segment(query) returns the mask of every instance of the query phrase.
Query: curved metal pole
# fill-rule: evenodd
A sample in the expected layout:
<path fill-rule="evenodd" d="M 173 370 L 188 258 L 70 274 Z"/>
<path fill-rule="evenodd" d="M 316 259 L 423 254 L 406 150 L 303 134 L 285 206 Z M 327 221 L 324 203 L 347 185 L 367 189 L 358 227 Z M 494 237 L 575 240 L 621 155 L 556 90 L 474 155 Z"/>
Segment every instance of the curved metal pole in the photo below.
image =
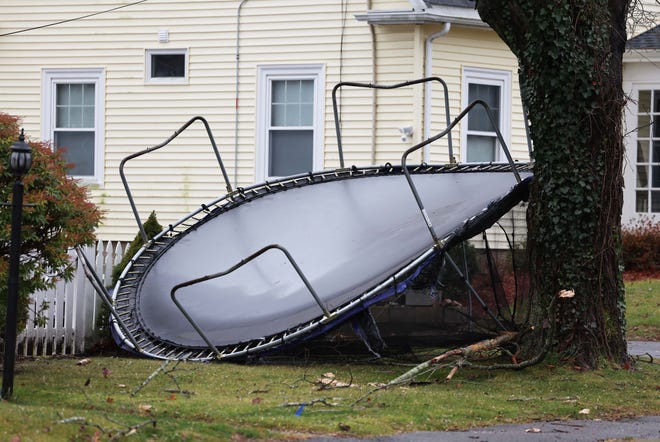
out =
<path fill-rule="evenodd" d="M 458 266 L 448 253 L 445 253 L 445 257 L 455 271 L 463 281 L 468 289 L 472 294 L 478 301 L 482 307 L 487 313 L 496 323 L 503 331 L 507 331 L 506 327 L 502 323 L 490 309 L 469 282 L 466 275 L 462 273 Z"/>
<path fill-rule="evenodd" d="M 443 86 L 445 103 L 446 124 L 450 125 L 451 121 L 450 114 L 448 87 L 445 81 L 438 77 L 429 77 L 390 85 L 382 85 L 370 83 L 342 82 L 337 83 L 333 88 L 332 94 L 333 108 L 336 135 L 338 146 L 340 164 L 340 168 L 344 168 L 343 146 L 341 136 L 341 131 L 336 94 L 339 88 L 346 86 L 379 89 L 393 89 L 433 81 L 437 81 Z M 449 157 L 453 159 L 453 150 L 451 133 L 449 133 L 448 138 Z"/>
<path fill-rule="evenodd" d="M 213 343 L 180 303 L 176 297 L 176 293 L 179 289 L 221 277 L 231 273 L 271 249 L 277 249 L 284 253 L 287 258 L 323 312 L 326 318 L 330 318 L 331 314 L 327 308 L 323 303 L 289 252 L 283 247 L 277 244 L 271 244 L 262 248 L 236 264 L 224 271 L 200 277 L 175 285 L 171 291 L 171 299 L 187 320 L 199 335 L 205 342 L 209 348 L 217 357 L 221 357 L 221 354 Z"/>
<path fill-rule="evenodd" d="M 116 320 L 126 337 L 138 352 L 142 352 L 142 350 L 132 334 L 114 307 L 111 297 L 97 273 L 93 270 L 93 266 L 80 246 L 76 246 L 75 249 L 84 272 L 91 284 L 93 288 L 102 301 L 108 308 L 112 316 Z"/>
<path fill-rule="evenodd" d="M 206 119 L 200 116 L 195 116 L 174 132 L 175 133 L 162 143 L 127 156 L 121 161 L 119 169 L 122 182 L 141 235 L 144 242 L 148 243 L 148 237 L 139 216 L 134 200 L 124 173 L 124 166 L 130 160 L 159 149 L 165 146 L 177 137 L 195 121 L 201 121 L 204 125 L 211 144 L 225 181 L 227 192 L 232 193 L 232 187 L 220 155 L 209 125 Z"/>
<path fill-rule="evenodd" d="M 445 130 L 410 148 L 404 152 L 401 162 L 402 168 L 415 199 L 424 219 L 435 244 L 441 246 L 440 242 L 437 236 L 414 183 L 406 164 L 408 155 L 437 140 L 450 133 L 453 128 L 468 114 L 471 109 L 478 105 L 484 107 L 491 123 L 496 133 L 501 146 L 504 151 L 516 180 L 520 184 L 521 178 L 506 144 L 487 103 L 482 100 L 475 100 L 460 113 L 453 122 L 451 122 Z"/>

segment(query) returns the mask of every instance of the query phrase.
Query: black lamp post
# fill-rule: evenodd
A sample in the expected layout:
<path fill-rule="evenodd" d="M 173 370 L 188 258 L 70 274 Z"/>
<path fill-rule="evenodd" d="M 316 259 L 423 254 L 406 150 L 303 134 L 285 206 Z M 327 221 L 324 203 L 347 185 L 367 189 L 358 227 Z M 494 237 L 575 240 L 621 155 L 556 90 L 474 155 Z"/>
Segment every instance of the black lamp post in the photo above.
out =
<path fill-rule="evenodd" d="M 19 287 L 19 271 L 23 193 L 24 187 L 22 179 L 29 170 L 32 163 L 31 147 L 25 142 L 23 129 L 18 140 L 11 147 L 10 160 L 9 165 L 15 179 L 13 187 L 12 210 L 8 286 L 5 335 L 5 344 L 3 370 L 2 387 L 0 398 L 7 399 L 11 397 L 13 390 L 14 369 L 16 349 L 18 297 Z"/>

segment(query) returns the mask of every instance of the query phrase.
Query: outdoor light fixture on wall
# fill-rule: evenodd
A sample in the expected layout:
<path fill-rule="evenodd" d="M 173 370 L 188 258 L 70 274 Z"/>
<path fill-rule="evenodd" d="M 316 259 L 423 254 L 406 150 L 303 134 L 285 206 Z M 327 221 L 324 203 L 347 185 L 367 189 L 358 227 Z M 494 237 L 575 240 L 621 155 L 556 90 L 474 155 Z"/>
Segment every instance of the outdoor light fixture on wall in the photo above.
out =
<path fill-rule="evenodd" d="M 0 398 L 5 399 L 10 398 L 13 392 L 13 384 L 16 347 L 19 281 L 20 245 L 24 186 L 22 180 L 29 170 L 32 164 L 32 154 L 30 146 L 25 141 L 23 129 L 18 140 L 11 147 L 9 165 L 14 177 L 13 193 L 11 205 L 12 211 L 10 246 L 8 283 L 6 314 L 2 388 L 0 392 Z"/>

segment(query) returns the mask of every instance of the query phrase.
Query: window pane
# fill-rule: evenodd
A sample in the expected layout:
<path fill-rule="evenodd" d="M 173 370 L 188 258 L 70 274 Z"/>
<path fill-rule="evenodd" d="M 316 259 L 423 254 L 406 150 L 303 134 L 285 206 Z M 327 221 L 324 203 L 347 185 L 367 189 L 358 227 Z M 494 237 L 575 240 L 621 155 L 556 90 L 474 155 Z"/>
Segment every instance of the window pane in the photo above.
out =
<path fill-rule="evenodd" d="M 82 119 L 83 107 L 75 105 L 74 106 L 70 106 L 69 111 L 69 124 L 68 128 L 80 128 L 84 127 Z"/>
<path fill-rule="evenodd" d="M 83 102 L 83 84 L 69 84 L 69 105 L 76 105 L 80 106 Z"/>
<path fill-rule="evenodd" d="M 660 213 L 660 191 L 652 191 L 651 194 L 651 212 L 658 213 Z"/>
<path fill-rule="evenodd" d="M 86 106 L 94 106 L 95 104 L 95 85 L 93 84 L 84 84 L 83 89 L 83 100 L 82 104 Z"/>
<path fill-rule="evenodd" d="M 286 126 L 290 127 L 301 126 L 313 126 L 313 92 L 314 80 L 276 80 L 272 82 L 271 103 L 271 126 Z"/>
<path fill-rule="evenodd" d="M 652 161 L 656 163 L 660 163 L 660 141 L 653 141 L 652 148 L 653 152 Z"/>
<path fill-rule="evenodd" d="M 646 116 L 640 115 L 638 118 L 637 128 L 638 130 L 638 137 L 645 138 L 649 137 L 650 131 L 649 129 L 651 122 L 650 116 Z"/>
<path fill-rule="evenodd" d="M 311 171 L 313 168 L 313 130 L 271 130 L 269 136 L 269 176 L 284 176 Z"/>
<path fill-rule="evenodd" d="M 281 103 L 277 104 L 272 104 L 271 109 L 271 126 L 285 126 L 286 122 L 286 118 L 285 105 Z"/>
<path fill-rule="evenodd" d="M 651 187 L 656 188 L 660 188 L 660 166 L 655 165 L 651 167 Z"/>
<path fill-rule="evenodd" d="M 70 127 L 69 116 L 69 108 L 65 106 L 56 106 L 56 128 L 66 128 Z"/>
<path fill-rule="evenodd" d="M 286 81 L 272 81 L 272 103 L 285 103 L 285 97 Z"/>
<path fill-rule="evenodd" d="M 500 94 L 500 87 L 493 85 L 487 85 L 473 83 L 469 84 L 468 99 L 470 103 L 478 99 L 485 101 L 489 106 L 496 123 L 499 122 Z M 468 119 L 468 130 L 486 131 L 491 132 L 494 130 L 484 107 L 478 105 L 469 112 Z"/>
<path fill-rule="evenodd" d="M 298 103 L 286 104 L 286 117 L 285 126 L 301 126 L 300 104 Z"/>
<path fill-rule="evenodd" d="M 87 128 L 94 128 L 95 126 L 94 116 L 95 110 L 94 106 L 85 106 L 82 110 L 82 127 Z"/>
<path fill-rule="evenodd" d="M 647 113 L 651 111 L 651 90 L 639 90 L 638 107 L 638 113 Z"/>
<path fill-rule="evenodd" d="M 64 106 L 69 104 L 69 84 L 56 84 L 56 105 L 60 106 Z"/>
<path fill-rule="evenodd" d="M 88 83 L 56 84 L 56 128 L 95 128 L 94 118 L 95 106 L 95 85 Z"/>
<path fill-rule="evenodd" d="M 185 54 L 151 54 L 151 78 L 181 78 L 185 77 Z"/>
<path fill-rule="evenodd" d="M 314 96 L 314 85 L 312 80 L 305 80 L 301 82 L 301 102 L 304 103 L 313 104 Z"/>
<path fill-rule="evenodd" d="M 648 192 L 646 191 L 637 191 L 636 194 L 636 212 L 648 212 Z"/>
<path fill-rule="evenodd" d="M 648 186 L 648 166 L 637 166 L 637 182 L 636 184 L 638 188 L 647 188 Z"/>
<path fill-rule="evenodd" d="M 637 166 L 637 187 L 640 188 L 647 188 L 648 186 L 648 171 L 647 166 Z"/>
<path fill-rule="evenodd" d="M 652 125 L 653 129 L 653 137 L 660 137 L 660 117 L 656 115 L 656 116 L 653 117 Z"/>
<path fill-rule="evenodd" d="M 90 176 L 94 175 L 94 153 L 95 149 L 94 142 L 94 132 L 69 132 L 55 131 L 54 136 L 54 143 L 57 148 L 61 148 L 65 150 L 64 157 L 66 161 L 74 165 L 69 171 L 70 174 L 76 176 Z"/>
<path fill-rule="evenodd" d="M 468 135 L 467 138 L 467 162 L 490 162 L 495 161 L 496 147 L 496 137 Z"/>
<path fill-rule="evenodd" d="M 651 110 L 655 113 L 659 113 L 660 111 L 660 90 L 657 90 L 653 91 L 653 110 Z"/>
<path fill-rule="evenodd" d="M 313 102 L 308 103 L 304 102 L 300 104 L 300 126 L 313 126 L 313 118 L 314 114 L 313 109 Z"/>
<path fill-rule="evenodd" d="M 287 103 L 299 103 L 301 98 L 300 92 L 301 86 L 301 80 L 286 80 L 286 90 L 285 99 Z"/>
<path fill-rule="evenodd" d="M 649 154 L 648 141 L 644 140 L 642 141 L 638 141 L 637 144 L 637 162 L 640 163 L 645 163 L 649 162 Z"/>

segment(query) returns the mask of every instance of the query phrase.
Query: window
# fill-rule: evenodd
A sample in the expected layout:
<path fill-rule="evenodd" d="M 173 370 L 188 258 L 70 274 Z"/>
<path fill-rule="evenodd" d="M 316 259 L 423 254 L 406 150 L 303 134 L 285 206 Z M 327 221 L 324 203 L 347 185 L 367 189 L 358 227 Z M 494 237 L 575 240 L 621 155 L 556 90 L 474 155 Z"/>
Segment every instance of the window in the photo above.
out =
<path fill-rule="evenodd" d="M 635 206 L 638 213 L 660 213 L 660 90 L 640 90 L 638 98 L 637 133 L 636 190 Z"/>
<path fill-rule="evenodd" d="M 155 49 L 146 51 L 146 78 L 148 82 L 171 83 L 179 83 L 187 81 L 188 53 L 186 49 Z"/>
<path fill-rule="evenodd" d="M 323 115 L 321 98 L 323 94 L 323 67 L 318 65 L 306 66 L 263 66 L 258 68 L 258 88 L 257 180 L 291 175 L 319 169 L 322 165 L 321 148 Z"/>
<path fill-rule="evenodd" d="M 65 161 L 71 164 L 70 175 L 91 182 L 100 182 L 102 174 L 103 146 L 103 123 L 104 107 L 103 92 L 104 86 L 103 77 L 104 69 L 84 69 L 70 70 L 48 69 L 43 71 L 42 139 L 51 140 L 54 150 L 63 149 Z"/>
<path fill-rule="evenodd" d="M 500 71 L 471 68 L 465 68 L 463 74 L 463 88 L 462 95 L 464 108 L 477 99 L 485 101 L 489 106 L 503 136 L 505 141 L 508 139 L 510 117 L 511 73 L 507 71 Z M 461 154 L 464 162 L 494 162 L 501 161 L 503 156 L 497 136 L 484 107 L 478 105 L 469 112 L 466 123 L 461 124 L 461 145 L 466 147 Z"/>

